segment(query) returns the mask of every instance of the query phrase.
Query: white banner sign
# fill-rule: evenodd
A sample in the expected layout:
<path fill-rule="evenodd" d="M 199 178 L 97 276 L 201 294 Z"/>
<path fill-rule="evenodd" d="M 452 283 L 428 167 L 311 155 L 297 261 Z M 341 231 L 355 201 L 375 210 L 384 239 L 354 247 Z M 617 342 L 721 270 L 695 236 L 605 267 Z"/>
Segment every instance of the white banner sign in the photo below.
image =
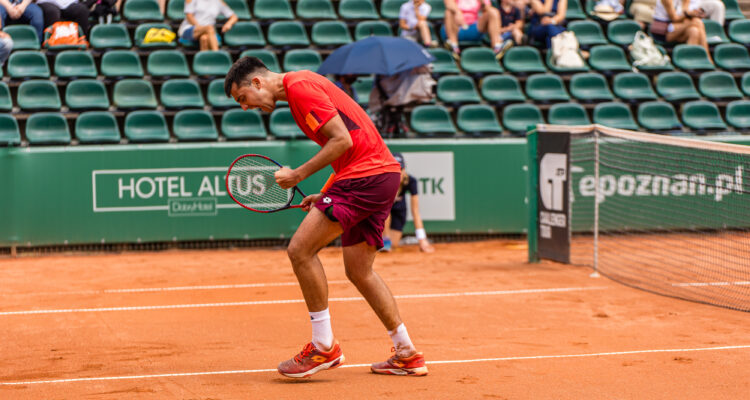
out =
<path fill-rule="evenodd" d="M 406 164 L 406 171 L 416 179 L 418 184 L 419 206 L 422 219 L 427 221 L 434 220 L 450 221 L 455 220 L 454 163 L 453 152 L 404 152 L 403 154 Z M 410 200 L 407 198 L 408 220 L 412 220 Z"/>

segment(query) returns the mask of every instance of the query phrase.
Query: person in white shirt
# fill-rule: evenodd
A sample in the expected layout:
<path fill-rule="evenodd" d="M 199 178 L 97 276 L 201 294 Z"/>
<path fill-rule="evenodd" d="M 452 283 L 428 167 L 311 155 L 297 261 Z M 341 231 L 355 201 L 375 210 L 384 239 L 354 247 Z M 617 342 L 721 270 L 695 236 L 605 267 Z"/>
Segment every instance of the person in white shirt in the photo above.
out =
<path fill-rule="evenodd" d="M 219 50 L 219 45 L 215 27 L 217 15 L 221 14 L 228 19 L 221 29 L 221 33 L 223 34 L 230 30 L 234 24 L 238 21 L 238 18 L 231 8 L 226 5 L 223 0 L 186 0 L 184 10 L 186 18 L 183 21 L 178 30 L 178 35 L 183 39 L 189 41 L 196 41 L 199 43 L 200 51 L 209 50 Z"/>
<path fill-rule="evenodd" d="M 417 42 L 420 37 L 423 44 L 427 47 L 435 47 L 436 43 L 432 42 L 430 30 L 426 19 L 431 11 L 431 6 L 424 0 L 410 0 L 400 6 L 399 19 L 399 25 L 401 29 L 401 36 Z"/>
<path fill-rule="evenodd" d="M 726 8 L 724 4 L 721 0 L 692 0 L 690 3 L 690 10 L 699 10 L 701 13 L 701 18 L 710 19 L 717 22 L 723 26 L 725 21 L 725 10 Z"/>
<path fill-rule="evenodd" d="M 653 20 L 649 28 L 651 36 L 657 41 L 669 43 L 684 43 L 703 46 L 706 51 L 707 56 L 711 61 L 711 53 L 708 46 L 705 28 L 702 19 L 704 13 L 691 7 L 692 0 L 658 0 L 653 13 Z"/>

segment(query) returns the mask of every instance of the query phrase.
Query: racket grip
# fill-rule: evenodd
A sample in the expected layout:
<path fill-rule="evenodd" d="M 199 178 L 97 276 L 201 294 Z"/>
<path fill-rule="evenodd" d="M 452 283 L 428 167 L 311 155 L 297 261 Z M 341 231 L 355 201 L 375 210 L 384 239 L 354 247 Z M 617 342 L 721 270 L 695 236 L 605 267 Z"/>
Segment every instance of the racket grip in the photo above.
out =
<path fill-rule="evenodd" d="M 332 185 L 334 183 L 335 173 L 331 173 L 329 177 L 323 187 L 321 188 L 320 193 L 326 193 L 327 191 Z"/>

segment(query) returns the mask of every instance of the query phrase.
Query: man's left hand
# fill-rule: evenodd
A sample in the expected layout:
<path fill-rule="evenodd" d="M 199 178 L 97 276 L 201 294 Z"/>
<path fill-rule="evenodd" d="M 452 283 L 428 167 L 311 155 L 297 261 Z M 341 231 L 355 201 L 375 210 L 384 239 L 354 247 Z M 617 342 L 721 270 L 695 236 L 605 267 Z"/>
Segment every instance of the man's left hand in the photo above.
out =
<path fill-rule="evenodd" d="M 287 167 L 283 167 L 274 174 L 277 184 L 283 189 L 288 189 L 293 187 L 297 185 L 301 180 L 297 172 Z"/>

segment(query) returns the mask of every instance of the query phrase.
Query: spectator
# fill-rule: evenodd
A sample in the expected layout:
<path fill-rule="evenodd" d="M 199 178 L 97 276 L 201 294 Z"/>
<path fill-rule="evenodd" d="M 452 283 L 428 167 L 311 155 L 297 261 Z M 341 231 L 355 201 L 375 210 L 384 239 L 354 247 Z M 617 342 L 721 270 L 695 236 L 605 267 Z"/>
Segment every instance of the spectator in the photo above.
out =
<path fill-rule="evenodd" d="M 633 0 L 630 6 L 629 10 L 631 15 L 633 15 L 633 19 L 640 24 L 642 28 L 645 29 L 647 25 L 651 24 L 653 20 L 653 15 L 657 0 Z"/>
<path fill-rule="evenodd" d="M 399 26 L 401 29 L 401 36 L 410 40 L 417 41 L 421 38 L 422 43 L 427 47 L 434 47 L 436 44 L 432 42 L 431 33 L 426 19 L 431 11 L 431 6 L 424 0 L 410 0 L 401 5 L 399 15 Z"/>
<path fill-rule="evenodd" d="M 185 0 L 184 12 L 186 16 L 178 30 L 178 35 L 183 39 L 189 41 L 199 41 L 199 46 L 201 51 L 208 50 L 219 50 L 219 45 L 215 27 L 217 15 L 221 14 L 228 19 L 221 29 L 222 34 L 230 30 L 234 24 L 238 21 L 238 18 L 231 8 L 226 5 L 223 0 Z"/>
<path fill-rule="evenodd" d="M 502 47 L 500 32 L 500 12 L 492 6 L 490 0 L 444 0 L 445 6 L 445 23 L 441 31 L 443 38 L 447 37 L 446 47 L 453 52 L 453 56 L 458 59 L 460 55 L 459 41 L 481 41 L 483 33 L 488 33 L 495 54 L 500 54 Z M 478 12 L 482 9 L 481 16 Z"/>
<path fill-rule="evenodd" d="M 624 4 L 624 0 L 599 0 L 594 7 L 593 16 L 603 21 L 612 21 L 618 18 L 623 15 L 625 11 Z"/>
<path fill-rule="evenodd" d="M 689 10 L 697 10 L 701 12 L 701 18 L 706 18 L 715 21 L 723 26 L 725 21 L 725 4 L 720 0 L 694 0 L 690 2 Z"/>
<path fill-rule="evenodd" d="M 407 173 L 405 167 L 405 161 L 402 154 L 398 153 L 393 153 L 394 158 L 401 164 L 401 184 L 396 198 L 391 210 L 391 214 L 386 221 L 384 232 L 384 246 L 383 251 L 389 251 L 397 247 L 401 239 L 403 230 L 406 220 L 406 192 L 410 192 L 410 204 L 415 230 L 415 234 L 419 242 L 419 247 L 422 252 L 433 252 L 434 250 L 427 239 L 422 220 L 419 211 L 419 201 L 417 183 L 417 179 Z"/>
<path fill-rule="evenodd" d="M 0 0 L 0 16 L 3 29 L 10 22 L 30 25 L 36 30 L 38 38 L 41 42 L 44 36 L 43 31 L 45 25 L 44 16 L 41 8 L 31 0 Z"/>
<path fill-rule="evenodd" d="M 521 45 L 523 38 L 523 27 L 524 23 L 520 9 L 517 8 L 512 0 L 502 0 L 500 5 L 501 27 L 500 31 L 503 41 L 502 53 L 514 45 L 514 41 L 516 45 Z"/>
<path fill-rule="evenodd" d="M 352 85 L 357 79 L 356 75 L 347 74 L 345 75 L 336 75 L 334 84 L 341 89 L 348 95 L 356 102 L 358 102 L 358 97 L 357 93 L 355 89 Z"/>
<path fill-rule="evenodd" d="M 116 0 L 85 0 L 86 5 L 90 11 L 90 15 L 101 24 L 107 23 L 107 24 L 111 23 L 114 16 L 118 14 L 118 10 Z"/>
<path fill-rule="evenodd" d="M 5 32 L 0 29 L 0 67 L 5 64 L 13 48 L 13 42 L 10 36 Z M 4 27 L 4 25 L 1 27 L 0 28 Z"/>
<path fill-rule="evenodd" d="M 691 3 L 687 3 L 687 10 L 683 10 L 683 5 L 681 0 L 658 0 L 653 15 L 653 21 L 650 26 L 650 31 L 651 35 L 655 40 L 663 42 L 672 42 L 692 44 L 703 46 L 710 60 L 711 56 L 708 46 L 704 24 L 701 19 L 703 15 L 702 11 L 689 8 Z"/>
<path fill-rule="evenodd" d="M 529 38 L 540 42 L 544 42 L 547 48 L 551 48 L 551 38 L 566 30 L 563 26 L 567 9 L 567 0 L 531 0 L 531 8 L 532 12 L 530 21 Z"/>
<path fill-rule="evenodd" d="M 90 13 L 88 7 L 83 3 L 81 3 L 76 0 L 37 0 L 37 3 L 42 10 L 44 15 L 44 26 L 48 27 L 56 22 L 63 21 L 72 21 L 77 23 L 84 33 L 84 35 L 88 35 L 89 29 L 89 17 Z"/>

